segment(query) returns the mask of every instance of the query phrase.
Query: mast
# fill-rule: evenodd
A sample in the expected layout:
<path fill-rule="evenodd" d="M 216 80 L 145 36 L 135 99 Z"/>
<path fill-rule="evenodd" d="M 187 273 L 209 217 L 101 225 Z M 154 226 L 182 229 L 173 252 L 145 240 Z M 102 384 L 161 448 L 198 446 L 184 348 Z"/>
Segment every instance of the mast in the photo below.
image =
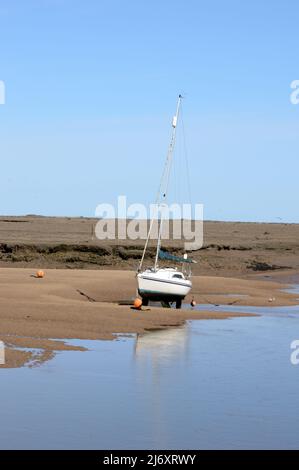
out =
<path fill-rule="evenodd" d="M 176 131 L 180 108 L 181 105 L 182 95 L 179 95 L 176 109 L 176 113 L 173 118 L 172 123 L 172 134 L 165 165 L 160 184 L 156 200 L 156 204 L 159 214 L 159 208 L 164 206 L 166 204 L 168 192 L 170 175 L 172 166 L 173 156 L 176 138 Z M 163 219 L 163 214 L 161 214 L 159 226 L 157 245 L 154 268 L 155 272 L 157 269 L 158 259 L 161 242 Z M 149 230 L 142 257 L 139 266 L 138 271 L 141 270 L 151 233 L 153 226 L 154 220 L 154 216 L 151 221 Z"/>

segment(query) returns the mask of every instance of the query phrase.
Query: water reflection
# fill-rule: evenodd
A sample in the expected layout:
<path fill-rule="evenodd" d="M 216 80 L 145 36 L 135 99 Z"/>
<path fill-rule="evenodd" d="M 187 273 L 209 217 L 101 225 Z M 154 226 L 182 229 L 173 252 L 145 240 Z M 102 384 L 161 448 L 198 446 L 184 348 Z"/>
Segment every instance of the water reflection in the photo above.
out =
<path fill-rule="evenodd" d="M 185 357 L 187 353 L 189 335 L 187 326 L 179 328 L 174 328 L 150 332 L 143 334 L 137 334 L 135 345 L 135 358 L 140 362 L 146 362 L 150 360 L 153 365 L 157 364 L 161 361 L 172 360 L 177 357 L 181 359 Z"/>

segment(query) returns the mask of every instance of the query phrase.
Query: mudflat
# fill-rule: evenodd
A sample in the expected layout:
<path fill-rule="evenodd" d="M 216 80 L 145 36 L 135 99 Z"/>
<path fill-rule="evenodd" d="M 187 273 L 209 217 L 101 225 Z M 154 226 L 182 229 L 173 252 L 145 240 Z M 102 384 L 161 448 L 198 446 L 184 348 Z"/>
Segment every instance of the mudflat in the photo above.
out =
<path fill-rule="evenodd" d="M 33 267 L 48 268 L 135 269 L 141 256 L 144 240 L 120 240 L 117 235 L 119 230 L 116 223 L 116 239 L 98 240 L 95 235 L 96 219 L 92 218 L 43 217 L 39 216 L 7 217 L 1 216 L 0 221 L 0 266 Z M 205 221 L 203 225 L 204 243 L 202 248 L 192 253 L 192 257 L 199 263 L 194 266 L 194 274 L 202 275 L 242 277 L 261 272 L 271 274 L 286 271 L 299 271 L 299 224 L 266 223 L 222 222 Z M 163 240 L 163 247 L 174 253 L 182 253 L 182 243 L 173 239 L 170 226 L 170 234 L 168 239 Z M 146 262 L 152 262 L 155 242 L 152 242 Z"/>
<path fill-rule="evenodd" d="M 44 279 L 35 278 L 35 270 L 30 268 L 0 268 L 0 339 L 6 344 L 6 363 L 3 367 L 17 367 L 26 364 L 33 366 L 51 359 L 57 350 L 81 350 L 85 349 L 67 344 L 66 339 L 113 339 L 117 333 L 126 334 L 139 333 L 182 325 L 188 319 L 222 319 L 245 315 L 241 313 L 218 313 L 206 311 L 165 309 L 151 306 L 142 310 L 133 310 L 130 305 L 118 305 L 119 302 L 134 299 L 136 292 L 134 271 L 124 270 L 106 270 L 46 269 Z M 296 296 L 282 291 L 284 284 L 258 279 L 244 279 L 207 276 L 194 276 L 192 294 L 198 303 L 218 303 L 240 305 L 269 305 L 269 300 L 277 305 L 296 305 Z M 187 297 L 185 302 L 190 302 L 191 297 Z"/>

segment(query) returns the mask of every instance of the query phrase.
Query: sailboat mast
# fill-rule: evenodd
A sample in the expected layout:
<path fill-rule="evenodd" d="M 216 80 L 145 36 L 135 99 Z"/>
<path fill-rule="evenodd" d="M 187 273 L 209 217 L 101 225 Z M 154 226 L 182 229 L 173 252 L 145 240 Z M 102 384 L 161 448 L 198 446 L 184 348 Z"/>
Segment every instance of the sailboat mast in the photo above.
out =
<path fill-rule="evenodd" d="M 169 147 L 166 161 L 165 170 L 162 178 L 160 190 L 160 197 L 161 195 L 161 190 L 162 192 L 162 202 L 166 200 L 168 191 L 170 174 L 171 172 L 172 163 L 176 137 L 177 122 L 178 122 L 179 113 L 182 97 L 183 96 L 179 95 L 178 100 L 175 117 L 173 117 L 172 124 L 172 135 Z M 164 189 L 163 187 L 163 183 L 165 184 Z"/>
<path fill-rule="evenodd" d="M 166 163 L 164 169 L 160 184 L 156 200 L 156 204 L 159 213 L 159 207 L 161 203 L 166 201 L 172 164 L 173 154 L 175 144 L 177 123 L 179 115 L 180 108 L 182 97 L 183 96 L 179 95 L 176 109 L 176 113 L 174 117 L 173 116 L 172 127 L 173 129 L 170 143 L 167 155 Z M 141 260 L 139 266 L 138 271 L 140 271 L 142 267 L 145 255 L 149 241 L 151 232 L 153 228 L 154 221 L 155 219 L 153 218 L 150 223 L 150 225 L 146 241 Z M 159 229 L 154 269 L 156 270 L 161 241 L 162 231 L 162 218 L 159 225 Z"/>
<path fill-rule="evenodd" d="M 171 139 L 168 151 L 165 169 L 161 182 L 160 195 L 159 199 L 163 201 L 158 204 L 161 206 L 166 203 L 168 194 L 169 182 L 171 171 L 173 158 L 173 154 L 175 145 L 176 137 L 176 132 L 179 113 L 182 97 L 183 96 L 179 95 L 177 104 L 176 113 L 173 118 L 172 125 L 173 130 Z M 160 218 L 159 230 L 158 234 L 157 247 L 155 259 L 154 270 L 156 271 L 158 263 L 159 252 L 160 250 L 162 233 L 163 219 L 163 212 Z M 161 196 L 161 189 L 162 191 L 162 199 Z"/>

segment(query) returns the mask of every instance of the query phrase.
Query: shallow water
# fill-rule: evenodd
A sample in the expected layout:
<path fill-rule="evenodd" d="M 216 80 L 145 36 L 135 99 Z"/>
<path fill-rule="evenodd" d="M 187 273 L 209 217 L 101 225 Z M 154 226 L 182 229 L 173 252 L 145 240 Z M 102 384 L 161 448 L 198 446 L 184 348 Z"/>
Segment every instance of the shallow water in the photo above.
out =
<path fill-rule="evenodd" d="M 205 304 L 201 304 L 193 308 L 189 305 L 184 305 L 184 308 L 189 309 L 193 309 L 201 311 L 226 312 L 251 313 L 266 316 L 264 315 L 274 316 L 291 317 L 295 316 L 296 318 L 299 314 L 299 305 L 284 307 L 277 307 L 272 305 L 268 307 L 257 307 L 237 305 L 223 305 Z"/>
<path fill-rule="evenodd" d="M 299 337 L 299 309 L 271 307 L 260 317 L 235 318 L 221 321 L 213 320 L 188 322 L 185 327 L 155 332 L 140 337 L 120 338 L 116 341 L 73 341 L 73 343 L 90 347 L 88 352 L 65 351 L 58 354 L 55 359 L 38 368 L 1 369 L 1 414 L 0 443 L 1 449 L 64 448 L 134 449 L 143 448 L 171 449 L 258 448 L 298 448 L 299 367 L 290 363 L 290 343 Z M 250 312 L 259 310 L 251 307 Z"/>
<path fill-rule="evenodd" d="M 299 290 L 299 285 L 297 285 L 293 286 L 294 287 L 288 289 L 284 289 L 285 292 L 289 292 L 290 293 L 295 294 L 299 294 Z M 298 295 L 298 299 L 299 297 L 299 295 Z"/>

